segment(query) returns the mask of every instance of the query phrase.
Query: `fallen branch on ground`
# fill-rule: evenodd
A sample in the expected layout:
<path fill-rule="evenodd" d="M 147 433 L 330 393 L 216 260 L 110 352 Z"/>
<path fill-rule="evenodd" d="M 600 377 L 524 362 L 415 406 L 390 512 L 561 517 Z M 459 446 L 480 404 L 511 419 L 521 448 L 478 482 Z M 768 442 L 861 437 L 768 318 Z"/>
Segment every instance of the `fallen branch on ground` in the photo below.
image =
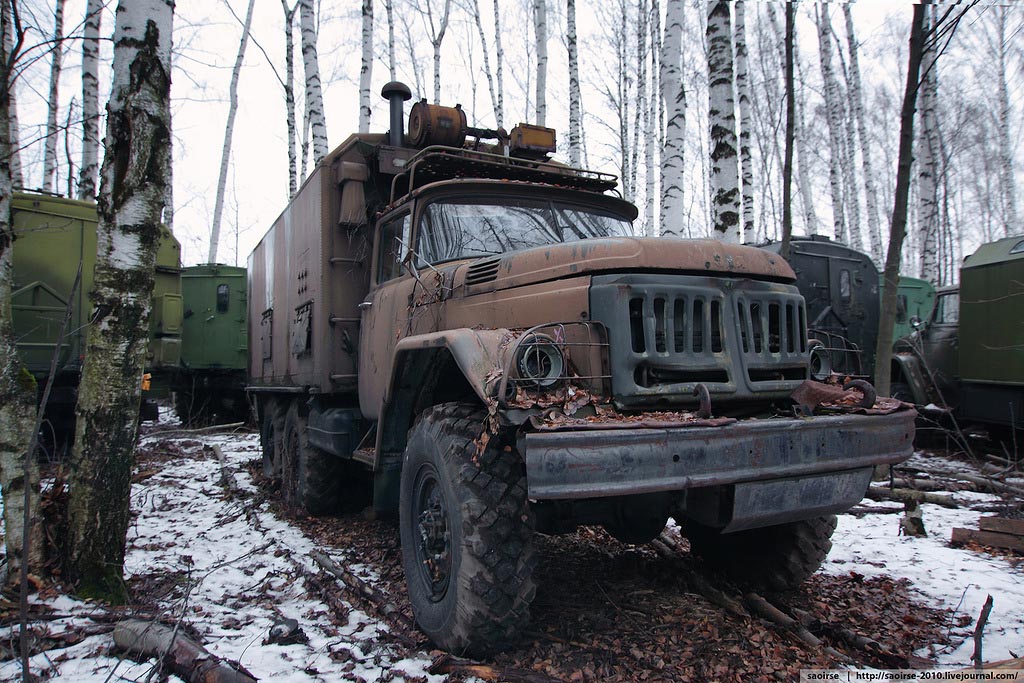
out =
<path fill-rule="evenodd" d="M 730 597 L 713 586 L 697 572 L 685 567 L 680 561 L 679 566 L 685 571 L 687 583 L 701 595 L 712 603 L 741 618 L 750 618 L 749 614 L 738 601 Z M 673 547 L 677 543 L 664 532 L 659 538 L 651 541 L 651 545 L 662 557 L 674 561 L 680 560 L 678 547 Z"/>
<path fill-rule="evenodd" d="M 943 507 L 955 509 L 961 507 L 952 497 L 948 496 L 902 488 L 894 488 L 870 486 L 867 490 L 865 497 L 877 501 L 896 501 L 901 502 L 914 501 L 933 504 Z"/>
<path fill-rule="evenodd" d="M 203 434 L 213 433 L 223 431 L 232 431 L 241 428 L 245 428 L 246 422 L 237 422 L 225 424 L 191 429 L 179 428 L 174 428 L 150 431 L 143 435 L 148 437 L 155 436 L 164 437 Z"/>
<path fill-rule="evenodd" d="M 415 628 L 410 619 L 394 605 L 393 601 L 389 599 L 368 583 L 337 563 L 320 550 L 314 550 L 309 554 L 320 567 L 340 580 L 360 597 L 370 602 L 382 616 L 398 624 L 403 629 L 408 632 L 413 632 Z"/>
<path fill-rule="evenodd" d="M 201 681 L 205 683 L 256 683 L 256 678 L 236 664 L 232 664 L 215 656 L 198 643 L 163 624 L 132 619 L 119 622 L 114 629 L 113 638 L 116 646 L 126 652 L 157 658 L 166 652 L 165 660 L 173 672 L 187 681 Z"/>
<path fill-rule="evenodd" d="M 755 614 L 779 626 L 799 641 L 810 647 L 821 650 L 830 656 L 841 662 L 847 663 L 853 661 L 849 657 L 829 646 L 824 645 L 822 641 L 811 633 L 799 622 L 777 608 L 760 595 L 750 592 L 743 597 L 745 601 Z"/>
<path fill-rule="evenodd" d="M 981 612 L 973 636 L 975 649 L 971 660 L 975 662 L 975 669 L 981 669 L 983 665 L 983 656 L 982 652 L 983 642 L 983 632 L 993 606 L 993 599 L 991 595 L 988 595 Z"/>
<path fill-rule="evenodd" d="M 488 665 L 457 657 L 446 653 L 442 653 L 436 657 L 427 669 L 428 674 L 460 674 L 466 676 L 473 676 L 490 681 L 506 681 L 512 683 L 553 683 L 561 680 L 536 671 Z"/>

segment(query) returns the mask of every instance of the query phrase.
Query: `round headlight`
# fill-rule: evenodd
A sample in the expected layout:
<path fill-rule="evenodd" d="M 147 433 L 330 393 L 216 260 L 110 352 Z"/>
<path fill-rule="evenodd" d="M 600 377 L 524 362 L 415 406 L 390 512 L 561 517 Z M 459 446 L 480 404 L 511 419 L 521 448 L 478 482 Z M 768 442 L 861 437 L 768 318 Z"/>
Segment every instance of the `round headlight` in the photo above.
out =
<path fill-rule="evenodd" d="M 810 374 L 813 379 L 819 381 L 825 381 L 831 374 L 832 370 L 831 359 L 828 351 L 821 342 L 812 341 L 810 351 Z"/>
<path fill-rule="evenodd" d="M 516 362 L 518 373 L 521 378 L 541 387 L 550 386 L 563 376 L 565 364 L 563 354 L 554 341 L 544 335 L 532 335 L 520 344 Z"/>

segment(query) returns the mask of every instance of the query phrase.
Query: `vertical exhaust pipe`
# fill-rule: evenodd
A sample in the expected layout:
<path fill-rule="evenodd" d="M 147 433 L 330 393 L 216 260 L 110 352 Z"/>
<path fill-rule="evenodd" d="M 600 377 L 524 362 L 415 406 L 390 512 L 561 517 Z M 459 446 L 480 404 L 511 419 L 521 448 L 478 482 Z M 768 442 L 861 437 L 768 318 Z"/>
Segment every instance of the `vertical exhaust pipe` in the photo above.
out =
<path fill-rule="evenodd" d="M 404 101 L 411 99 L 411 91 L 405 84 L 397 81 L 388 82 L 382 89 L 381 96 L 390 102 L 390 128 L 388 140 L 391 146 L 400 147 L 404 146 Z"/>

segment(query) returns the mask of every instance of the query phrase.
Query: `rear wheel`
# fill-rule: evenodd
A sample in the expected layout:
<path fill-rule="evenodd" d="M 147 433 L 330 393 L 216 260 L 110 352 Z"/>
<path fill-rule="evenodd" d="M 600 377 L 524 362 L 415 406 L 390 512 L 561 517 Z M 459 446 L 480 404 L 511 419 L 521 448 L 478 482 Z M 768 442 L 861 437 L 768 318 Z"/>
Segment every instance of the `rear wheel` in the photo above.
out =
<path fill-rule="evenodd" d="M 292 401 L 287 410 L 284 422 L 283 455 L 281 462 L 282 496 L 287 504 L 305 509 L 309 514 L 318 515 L 334 511 L 340 503 L 340 462 L 338 458 L 309 444 L 306 417 L 300 410 L 298 401 Z"/>
<path fill-rule="evenodd" d="M 528 506 L 525 476 L 519 455 L 498 445 L 496 436 L 480 454 L 477 445 L 486 413 L 472 406 L 446 404 L 426 410 L 411 429 L 403 463 L 399 514 L 403 562 L 410 599 L 418 625 L 439 646 L 455 653 L 488 654 L 511 646 L 529 619 L 529 606 L 536 592 L 532 575 L 536 560 L 532 542 L 532 520 Z"/>
<path fill-rule="evenodd" d="M 813 574 L 822 564 L 831 548 L 830 538 L 836 527 L 837 519 L 834 514 L 776 526 L 724 534 L 715 529 L 687 521 L 684 529 L 694 553 L 715 569 L 725 572 L 737 580 L 762 588 L 781 591 L 797 587 Z"/>
<path fill-rule="evenodd" d="M 279 479 L 281 475 L 281 457 L 283 452 L 284 418 L 284 409 L 276 399 L 269 399 L 263 406 L 262 417 L 260 425 L 260 438 L 262 454 L 262 468 L 263 476 L 272 479 Z"/>

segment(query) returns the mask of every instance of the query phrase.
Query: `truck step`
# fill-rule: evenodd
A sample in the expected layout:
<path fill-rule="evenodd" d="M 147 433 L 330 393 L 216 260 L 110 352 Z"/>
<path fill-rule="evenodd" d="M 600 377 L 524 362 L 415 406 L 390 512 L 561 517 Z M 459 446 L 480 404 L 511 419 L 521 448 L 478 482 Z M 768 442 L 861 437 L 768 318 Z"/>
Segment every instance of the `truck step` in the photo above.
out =
<path fill-rule="evenodd" d="M 374 466 L 376 461 L 376 450 L 373 446 L 366 448 L 359 448 L 353 451 L 352 458 L 357 461 L 366 464 L 370 466 Z"/>

